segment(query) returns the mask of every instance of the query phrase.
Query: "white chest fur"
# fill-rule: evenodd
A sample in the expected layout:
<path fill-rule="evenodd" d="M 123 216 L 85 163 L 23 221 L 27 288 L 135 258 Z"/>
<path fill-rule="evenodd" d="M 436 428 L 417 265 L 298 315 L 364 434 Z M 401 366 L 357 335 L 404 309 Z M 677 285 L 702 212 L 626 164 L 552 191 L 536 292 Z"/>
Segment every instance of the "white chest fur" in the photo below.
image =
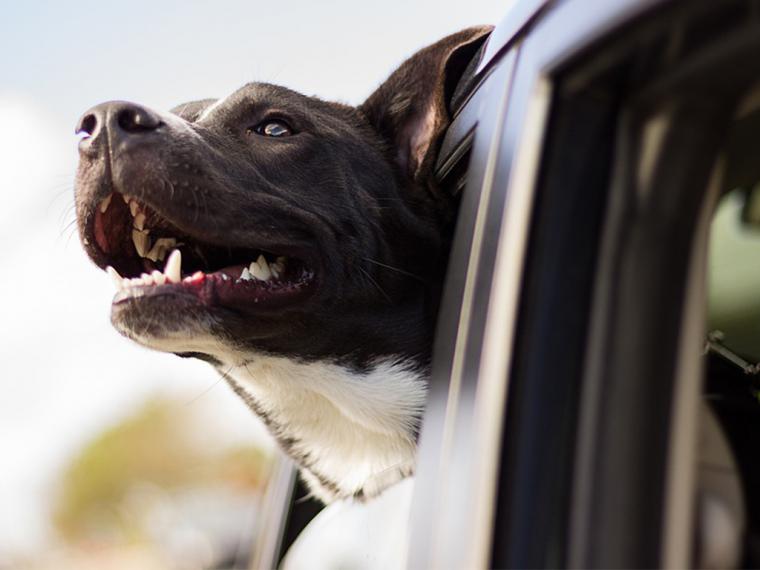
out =
<path fill-rule="evenodd" d="M 264 420 L 289 453 L 303 466 L 303 475 L 315 495 L 325 500 L 354 495 L 373 496 L 389 485 L 414 472 L 415 436 L 425 399 L 426 385 L 422 374 L 414 369 L 411 364 L 391 359 L 379 361 L 370 370 L 359 372 L 331 362 L 299 362 L 280 357 L 258 356 L 253 359 L 229 364 L 222 369 L 235 389 Z"/>

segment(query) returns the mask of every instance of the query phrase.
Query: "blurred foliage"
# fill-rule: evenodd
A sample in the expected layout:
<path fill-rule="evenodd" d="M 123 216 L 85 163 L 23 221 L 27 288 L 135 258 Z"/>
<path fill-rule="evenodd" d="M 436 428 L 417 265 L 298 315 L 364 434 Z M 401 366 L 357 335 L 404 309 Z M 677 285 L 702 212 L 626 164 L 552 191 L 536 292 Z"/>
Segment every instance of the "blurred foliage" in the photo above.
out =
<path fill-rule="evenodd" d="M 745 205 L 745 193 L 737 189 L 722 198 L 712 222 L 710 241 L 709 264 L 709 285 L 708 322 L 709 330 L 720 330 L 728 348 L 753 362 L 760 362 L 760 282 L 760 228 L 755 224 L 746 223 L 742 216 Z"/>
<path fill-rule="evenodd" d="M 53 522 L 63 538 L 72 542 L 83 540 L 131 541 L 144 539 L 143 531 L 123 506 L 129 503 L 131 491 L 137 486 L 154 486 L 170 492 L 189 488 L 230 487 L 254 495 L 260 493 L 266 481 L 270 460 L 265 451 L 253 446 L 217 449 L 205 439 L 204 428 L 186 404 L 158 397 L 147 402 L 133 415 L 100 434 L 74 458 L 61 479 L 58 496 L 53 507 Z"/>

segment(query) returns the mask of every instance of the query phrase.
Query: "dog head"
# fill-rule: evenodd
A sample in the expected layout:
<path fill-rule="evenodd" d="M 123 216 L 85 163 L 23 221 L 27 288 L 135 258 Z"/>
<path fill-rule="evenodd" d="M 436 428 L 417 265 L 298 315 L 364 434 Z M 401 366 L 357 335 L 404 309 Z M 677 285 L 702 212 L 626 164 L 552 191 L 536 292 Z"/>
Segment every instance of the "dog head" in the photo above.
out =
<path fill-rule="evenodd" d="M 121 333 L 148 347 L 219 363 L 223 354 L 257 352 L 311 359 L 349 360 L 358 366 L 380 355 L 404 355 L 424 361 L 427 357 L 446 253 L 444 228 L 451 217 L 451 205 L 431 181 L 435 153 L 449 119 L 445 102 L 456 76 L 488 29 L 467 29 L 426 48 L 407 61 L 358 108 L 327 102 L 274 85 L 252 82 L 223 99 L 189 102 L 166 113 L 128 102 L 106 102 L 87 111 L 78 124 L 80 161 L 76 179 L 76 205 L 80 235 L 87 254 L 102 268 L 109 266 L 119 289 L 112 303 L 112 323 Z"/>

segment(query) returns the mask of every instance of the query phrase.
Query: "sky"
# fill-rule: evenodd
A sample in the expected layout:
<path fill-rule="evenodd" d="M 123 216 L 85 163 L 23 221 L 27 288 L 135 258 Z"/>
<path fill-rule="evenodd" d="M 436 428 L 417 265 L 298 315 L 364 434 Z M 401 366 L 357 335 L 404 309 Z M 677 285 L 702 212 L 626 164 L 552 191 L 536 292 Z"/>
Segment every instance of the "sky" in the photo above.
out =
<path fill-rule="evenodd" d="M 53 481 L 66 461 L 99 431 L 128 415 L 151 394 L 168 393 L 219 412 L 206 418 L 224 438 L 259 441 L 263 429 L 206 364 L 151 352 L 131 344 L 111 329 L 108 318 L 113 287 L 107 276 L 88 261 L 79 245 L 73 221 L 73 179 L 77 160 L 74 127 L 80 114 L 93 105 L 111 99 L 131 100 L 163 111 L 188 100 L 224 96 L 249 81 L 268 81 L 327 99 L 358 105 L 407 55 L 445 35 L 471 25 L 496 23 L 506 14 L 510 1 L 481 0 L 405 2 L 398 0 L 379 2 L 289 0 L 280 2 L 241 1 L 53 1 L 27 0 L 5 4 L 0 23 L 0 269 L 0 462 L 0 553 L 37 548 L 49 538 L 46 517 Z"/>

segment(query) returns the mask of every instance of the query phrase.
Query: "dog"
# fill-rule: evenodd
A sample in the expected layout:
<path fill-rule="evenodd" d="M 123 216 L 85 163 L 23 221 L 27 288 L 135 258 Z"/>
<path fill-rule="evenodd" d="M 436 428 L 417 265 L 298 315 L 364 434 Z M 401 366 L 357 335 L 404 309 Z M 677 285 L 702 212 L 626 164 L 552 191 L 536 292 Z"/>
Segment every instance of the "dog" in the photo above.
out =
<path fill-rule="evenodd" d="M 425 400 L 433 333 L 455 211 L 454 200 L 434 184 L 434 160 L 450 118 L 448 102 L 459 77 L 489 34 L 490 27 L 465 29 L 425 48 L 408 59 L 358 107 L 320 100 L 272 84 L 250 83 L 224 98 L 193 101 L 164 112 L 117 100 L 86 110 L 75 130 L 81 135 L 75 193 L 79 235 L 87 255 L 113 277 L 117 290 L 111 306 L 111 322 L 120 333 L 145 347 L 209 362 L 268 427 L 286 453 L 295 460 L 312 494 L 325 502 L 352 497 L 369 498 L 413 472 L 417 435 Z"/>

